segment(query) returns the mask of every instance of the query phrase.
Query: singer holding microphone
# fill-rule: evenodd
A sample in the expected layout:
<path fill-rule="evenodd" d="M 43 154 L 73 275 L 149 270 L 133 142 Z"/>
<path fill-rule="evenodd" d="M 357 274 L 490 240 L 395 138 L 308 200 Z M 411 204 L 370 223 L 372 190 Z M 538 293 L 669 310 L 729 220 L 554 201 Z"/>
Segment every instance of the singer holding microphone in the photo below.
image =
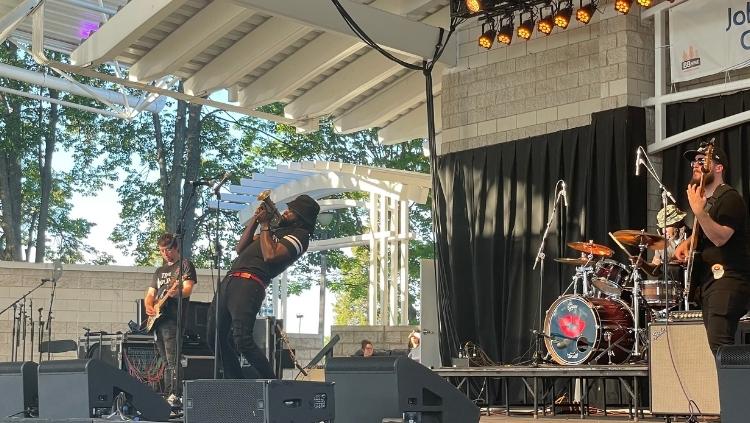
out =
<path fill-rule="evenodd" d="M 306 252 L 320 208 L 317 202 L 309 196 L 303 194 L 288 203 L 288 209 L 282 213 L 276 228 L 270 225 L 275 213 L 264 203 L 258 208 L 246 227 L 236 247 L 237 256 L 218 288 L 218 310 L 217 314 L 217 297 L 213 300 L 209 313 L 208 339 L 213 340 L 218 335 L 218 349 L 215 353 L 224 371 L 224 379 L 244 379 L 239 360 L 240 352 L 251 365 L 254 378 L 275 379 L 274 371 L 268 360 L 253 339 L 253 331 L 256 318 L 266 294 L 266 289 L 272 279 L 281 273 Z M 256 235 L 258 227 L 261 231 Z"/>
<path fill-rule="evenodd" d="M 713 165 L 704 177 L 703 170 L 708 147 L 704 142 L 698 150 L 685 151 L 684 156 L 690 163 L 693 172 L 692 179 L 687 188 L 687 197 L 700 229 L 697 236 L 696 255 L 693 274 L 689 276 L 691 280 L 691 297 L 700 304 L 711 350 L 715 355 L 720 345 L 733 345 L 739 320 L 750 307 L 750 254 L 747 235 L 747 208 L 738 191 L 724 182 L 727 168 L 727 154 L 717 146 L 713 149 Z M 692 237 L 679 244 L 675 251 L 675 258 L 682 261 L 688 259 Z M 701 176 L 704 178 L 704 196 L 700 192 Z"/>

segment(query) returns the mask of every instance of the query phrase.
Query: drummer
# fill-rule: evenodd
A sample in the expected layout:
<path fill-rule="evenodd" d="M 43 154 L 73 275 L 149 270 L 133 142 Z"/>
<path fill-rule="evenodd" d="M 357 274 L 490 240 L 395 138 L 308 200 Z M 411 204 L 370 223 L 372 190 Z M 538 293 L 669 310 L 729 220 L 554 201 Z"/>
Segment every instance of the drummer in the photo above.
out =
<path fill-rule="evenodd" d="M 690 233 L 690 228 L 686 225 L 685 218 L 687 214 L 675 206 L 670 204 L 660 210 L 657 214 L 657 225 L 659 228 L 659 233 L 666 238 L 667 246 L 667 257 L 673 257 L 675 249 L 678 245 L 689 237 Z M 657 249 L 650 263 L 655 267 L 651 273 L 654 277 L 661 274 L 663 249 Z M 681 274 L 677 268 L 673 269 L 669 269 L 680 276 Z"/>

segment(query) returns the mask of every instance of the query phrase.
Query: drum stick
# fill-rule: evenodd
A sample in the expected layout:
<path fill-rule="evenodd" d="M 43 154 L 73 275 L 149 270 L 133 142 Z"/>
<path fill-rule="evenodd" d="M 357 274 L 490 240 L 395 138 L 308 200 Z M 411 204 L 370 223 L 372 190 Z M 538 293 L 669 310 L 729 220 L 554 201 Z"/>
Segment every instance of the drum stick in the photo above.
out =
<path fill-rule="evenodd" d="M 630 254 L 628 251 L 612 233 L 613 232 L 608 232 L 608 234 L 614 241 L 626 254 L 631 260 L 634 256 L 630 255 Z"/>

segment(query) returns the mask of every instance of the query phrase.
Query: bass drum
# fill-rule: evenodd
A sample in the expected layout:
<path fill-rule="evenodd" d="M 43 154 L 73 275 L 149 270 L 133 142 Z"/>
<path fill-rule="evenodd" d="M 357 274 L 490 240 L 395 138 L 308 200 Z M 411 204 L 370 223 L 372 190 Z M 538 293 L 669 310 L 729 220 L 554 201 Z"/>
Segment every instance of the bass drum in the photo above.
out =
<path fill-rule="evenodd" d="M 546 347 L 554 361 L 562 365 L 623 363 L 630 357 L 634 341 L 634 321 L 632 311 L 625 302 L 616 298 L 593 298 L 576 295 L 566 295 L 557 299 L 547 311 L 544 326 Z"/>

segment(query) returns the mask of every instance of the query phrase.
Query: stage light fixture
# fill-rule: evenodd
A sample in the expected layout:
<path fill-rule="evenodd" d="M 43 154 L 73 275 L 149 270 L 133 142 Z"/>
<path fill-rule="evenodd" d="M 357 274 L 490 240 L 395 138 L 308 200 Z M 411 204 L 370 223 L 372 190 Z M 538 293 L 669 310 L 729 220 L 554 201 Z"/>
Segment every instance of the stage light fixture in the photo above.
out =
<path fill-rule="evenodd" d="M 576 15 L 576 19 L 580 22 L 584 24 L 588 24 L 591 20 L 595 11 L 596 11 L 596 7 L 593 3 L 589 3 L 588 5 L 582 6 L 577 10 Z"/>
<path fill-rule="evenodd" d="M 569 25 L 573 10 L 572 3 L 573 2 L 569 3 L 568 2 L 568 6 L 563 8 L 561 3 L 557 12 L 554 16 L 554 24 L 562 29 L 566 29 Z"/>
<path fill-rule="evenodd" d="M 482 10 L 483 9 L 483 5 L 481 0 L 465 0 L 465 4 L 470 13 L 476 13 Z"/>
<path fill-rule="evenodd" d="M 544 8 L 543 6 L 539 11 L 539 15 L 543 17 L 537 24 L 537 29 L 542 33 L 546 35 L 550 35 L 550 34 L 554 28 L 554 20 L 553 16 L 554 12 L 550 4 L 550 13 L 544 17 Z"/>
<path fill-rule="evenodd" d="M 614 6 L 616 11 L 622 14 L 628 14 L 631 8 L 633 1 L 634 0 L 616 0 Z"/>
<path fill-rule="evenodd" d="M 521 24 L 517 29 L 517 33 L 519 37 L 529 41 L 533 32 L 535 22 L 534 21 L 533 13 L 530 12 L 527 20 L 523 21 L 523 12 L 520 16 Z"/>
<path fill-rule="evenodd" d="M 504 26 L 501 20 L 501 26 L 497 34 L 497 38 L 498 42 L 508 45 L 512 43 L 511 42 L 513 37 L 514 29 L 512 21 L 512 16 Z"/>
<path fill-rule="evenodd" d="M 496 32 L 495 28 L 494 21 L 490 21 L 489 25 L 486 23 L 482 23 L 482 35 L 479 37 L 478 42 L 479 46 L 489 50 L 492 46 L 497 32 Z M 488 25 L 490 29 L 485 29 Z"/>
<path fill-rule="evenodd" d="M 651 6 L 653 2 L 652 0 L 637 0 L 639 5 L 646 8 Z"/>

